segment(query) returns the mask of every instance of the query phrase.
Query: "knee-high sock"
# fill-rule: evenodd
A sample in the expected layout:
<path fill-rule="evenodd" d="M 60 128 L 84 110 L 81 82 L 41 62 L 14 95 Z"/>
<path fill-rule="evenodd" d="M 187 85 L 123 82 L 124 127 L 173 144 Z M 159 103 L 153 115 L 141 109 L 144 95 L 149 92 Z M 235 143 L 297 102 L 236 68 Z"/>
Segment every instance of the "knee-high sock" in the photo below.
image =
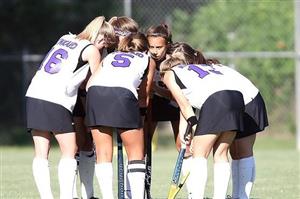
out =
<path fill-rule="evenodd" d="M 239 198 L 242 199 L 249 199 L 250 197 L 251 190 L 255 179 L 255 161 L 253 156 L 250 157 L 241 159 L 240 158 L 239 165 Z"/>
<path fill-rule="evenodd" d="M 191 155 L 190 157 L 188 157 L 183 160 L 182 168 L 181 172 L 182 170 L 182 175 L 185 176 L 189 173 L 191 169 L 192 157 Z M 187 189 L 188 195 L 188 199 L 191 199 L 192 198 L 191 187 L 191 182 L 189 178 L 188 177 L 185 183 Z"/>
<path fill-rule="evenodd" d="M 58 167 L 58 174 L 60 189 L 60 199 L 72 199 L 73 197 L 73 190 L 74 182 L 76 174 L 77 163 L 75 159 L 73 158 L 61 158 Z"/>
<path fill-rule="evenodd" d="M 131 189 L 128 177 L 128 163 L 129 162 L 125 161 L 124 171 L 125 175 L 125 180 L 124 187 L 125 191 L 124 189 L 125 194 L 124 192 L 125 196 L 125 199 L 130 199 L 132 198 L 131 193 Z"/>
<path fill-rule="evenodd" d="M 75 156 L 76 161 L 77 165 L 75 175 L 73 186 L 73 198 L 80 198 L 78 197 L 77 188 L 77 182 L 79 166 L 79 160 L 80 156 L 79 158 L 79 153 L 76 153 Z"/>
<path fill-rule="evenodd" d="M 34 179 L 41 198 L 42 199 L 53 199 L 53 197 L 50 184 L 50 174 L 49 170 L 48 161 L 47 159 L 39 158 L 37 158 L 37 157 L 33 159 L 32 167 Z"/>
<path fill-rule="evenodd" d="M 216 162 L 218 163 L 214 163 L 214 194 L 213 199 L 222 199 L 226 198 L 227 190 L 230 177 L 230 166 L 229 162 Z"/>
<path fill-rule="evenodd" d="M 110 162 L 106 162 L 104 163 L 100 163 L 95 165 L 95 171 L 96 175 L 100 188 L 102 196 L 102 199 L 114 199 L 113 192 L 113 170 L 112 163 Z"/>
<path fill-rule="evenodd" d="M 232 160 L 231 164 L 232 180 L 232 197 L 233 199 L 237 199 L 239 196 L 239 160 Z"/>
<path fill-rule="evenodd" d="M 191 167 L 190 176 L 189 175 L 191 185 L 192 197 L 194 199 L 203 199 L 204 195 L 205 185 L 206 187 L 207 175 L 207 159 L 206 159 L 202 157 L 197 157 L 192 159 Z"/>
<path fill-rule="evenodd" d="M 82 199 L 89 199 L 94 196 L 93 181 L 94 174 L 95 168 L 95 156 L 94 151 L 80 151 L 79 173 L 80 177 L 81 185 L 81 193 Z"/>
<path fill-rule="evenodd" d="M 144 198 L 145 182 L 145 168 L 146 170 L 145 161 L 143 160 L 133 160 L 128 162 L 128 178 L 131 189 L 131 193 L 132 199 L 140 199 Z"/>

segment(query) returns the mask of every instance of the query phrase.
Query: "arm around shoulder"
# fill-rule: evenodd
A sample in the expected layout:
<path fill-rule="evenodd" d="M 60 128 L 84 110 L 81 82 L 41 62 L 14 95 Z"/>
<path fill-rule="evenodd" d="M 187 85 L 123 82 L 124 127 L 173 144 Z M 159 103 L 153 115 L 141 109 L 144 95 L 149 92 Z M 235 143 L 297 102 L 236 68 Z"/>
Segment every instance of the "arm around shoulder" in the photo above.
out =
<path fill-rule="evenodd" d="M 87 61 L 89 64 L 92 75 L 100 65 L 101 57 L 99 50 L 93 45 L 89 45 L 83 52 L 82 55 L 82 59 L 83 61 Z"/>
<path fill-rule="evenodd" d="M 152 85 L 155 69 L 155 61 L 151 58 L 150 57 L 148 68 L 148 72 L 142 81 L 140 86 L 138 94 L 139 94 L 139 101 L 140 107 L 147 107 L 149 103 L 150 96 Z"/>

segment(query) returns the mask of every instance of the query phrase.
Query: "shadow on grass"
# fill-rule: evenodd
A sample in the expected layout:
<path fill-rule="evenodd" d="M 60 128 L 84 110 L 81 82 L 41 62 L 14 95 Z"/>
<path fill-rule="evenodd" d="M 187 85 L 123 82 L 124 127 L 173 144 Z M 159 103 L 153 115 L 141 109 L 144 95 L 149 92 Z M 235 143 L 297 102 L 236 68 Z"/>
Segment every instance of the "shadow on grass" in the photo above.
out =
<path fill-rule="evenodd" d="M 212 199 L 214 198 L 205 197 L 202 199 Z M 166 199 L 164 198 L 152 198 L 155 199 Z M 230 197 L 226 197 L 228 198 L 224 198 L 227 199 L 232 199 Z M 187 199 L 185 198 L 175 198 L 178 199 Z M 259 198 L 249 198 L 252 199 L 261 199 Z"/>

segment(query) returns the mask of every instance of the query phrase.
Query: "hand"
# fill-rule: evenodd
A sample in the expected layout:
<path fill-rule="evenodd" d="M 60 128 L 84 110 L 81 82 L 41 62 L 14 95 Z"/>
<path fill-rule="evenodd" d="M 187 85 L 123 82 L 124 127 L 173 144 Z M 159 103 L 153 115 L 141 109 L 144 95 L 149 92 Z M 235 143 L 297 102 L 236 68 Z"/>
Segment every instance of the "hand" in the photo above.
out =
<path fill-rule="evenodd" d="M 192 144 L 188 144 L 187 146 L 186 144 L 186 151 L 184 157 L 188 157 L 192 156 L 193 153 L 192 148 Z"/>

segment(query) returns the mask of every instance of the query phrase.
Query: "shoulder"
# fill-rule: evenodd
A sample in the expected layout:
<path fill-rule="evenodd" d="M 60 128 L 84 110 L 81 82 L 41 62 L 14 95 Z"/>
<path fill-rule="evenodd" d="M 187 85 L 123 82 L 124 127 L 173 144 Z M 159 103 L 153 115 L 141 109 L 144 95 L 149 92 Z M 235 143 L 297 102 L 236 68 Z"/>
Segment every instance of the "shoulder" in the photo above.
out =
<path fill-rule="evenodd" d="M 173 69 L 171 70 L 169 70 L 164 73 L 164 79 L 163 77 L 164 81 L 171 82 L 175 81 L 175 78 Z"/>
<path fill-rule="evenodd" d="M 149 65 L 154 66 L 154 69 L 156 67 L 156 63 L 154 59 L 150 57 L 149 58 Z"/>
<path fill-rule="evenodd" d="M 100 56 L 100 52 L 99 51 L 95 46 L 91 44 L 92 45 L 89 45 L 84 49 L 82 53 L 83 53 L 83 56 L 87 59 L 89 57 Z"/>
<path fill-rule="evenodd" d="M 148 66 L 150 71 L 154 71 L 152 72 L 154 73 L 156 69 L 156 64 L 153 58 L 149 57 L 148 58 L 149 62 L 148 60 Z"/>

